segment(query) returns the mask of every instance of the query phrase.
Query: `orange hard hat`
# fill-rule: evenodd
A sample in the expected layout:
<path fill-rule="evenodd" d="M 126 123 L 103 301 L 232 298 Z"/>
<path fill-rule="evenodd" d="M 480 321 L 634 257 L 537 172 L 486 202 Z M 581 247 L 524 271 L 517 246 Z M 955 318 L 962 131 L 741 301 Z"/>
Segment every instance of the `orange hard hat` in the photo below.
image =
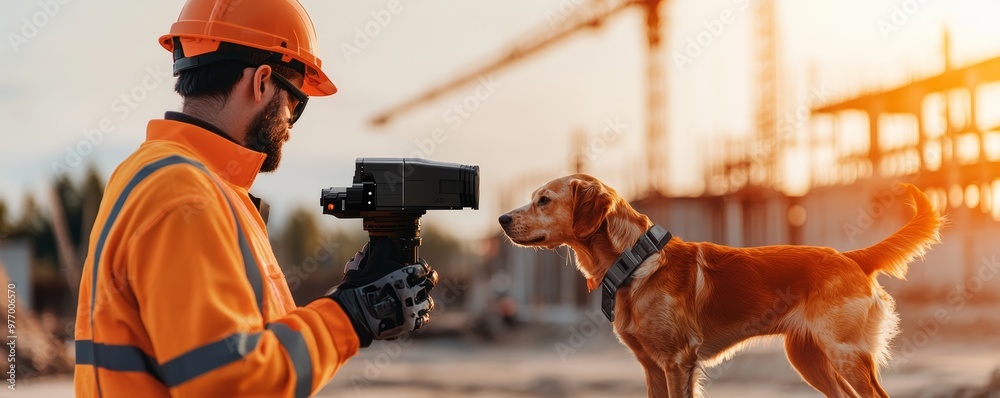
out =
<path fill-rule="evenodd" d="M 270 62 L 279 62 L 300 72 L 305 76 L 302 89 L 307 95 L 322 96 L 334 94 L 338 89 L 321 69 L 322 62 L 315 54 L 317 47 L 316 33 L 310 18 L 298 0 L 187 0 L 176 23 L 171 26 L 170 33 L 159 38 L 161 46 L 175 54 L 174 73 L 222 60 L 242 60 L 254 65 Z M 235 50 L 241 46 L 243 51 Z"/>

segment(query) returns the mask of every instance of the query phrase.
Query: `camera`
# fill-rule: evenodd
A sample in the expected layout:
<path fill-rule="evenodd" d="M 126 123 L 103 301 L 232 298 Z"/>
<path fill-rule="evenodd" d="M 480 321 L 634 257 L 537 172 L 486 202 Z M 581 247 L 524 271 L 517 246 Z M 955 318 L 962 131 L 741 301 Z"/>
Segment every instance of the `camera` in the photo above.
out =
<path fill-rule="evenodd" d="M 357 158 L 352 186 L 346 187 L 334 187 L 321 190 L 322 213 L 345 219 L 363 219 L 363 227 L 368 232 L 373 248 L 375 239 L 392 239 L 397 250 L 393 258 L 400 263 L 415 263 L 419 260 L 418 248 L 421 242 L 419 234 L 421 217 L 429 210 L 458 210 L 468 208 L 479 209 L 479 167 L 414 158 Z"/>

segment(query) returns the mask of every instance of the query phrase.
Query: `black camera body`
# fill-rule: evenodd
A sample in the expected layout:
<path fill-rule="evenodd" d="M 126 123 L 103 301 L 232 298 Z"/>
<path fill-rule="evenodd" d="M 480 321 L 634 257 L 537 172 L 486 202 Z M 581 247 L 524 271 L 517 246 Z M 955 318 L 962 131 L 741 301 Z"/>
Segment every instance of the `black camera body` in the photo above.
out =
<path fill-rule="evenodd" d="M 361 218 L 371 240 L 386 238 L 392 239 L 398 250 L 396 260 L 402 263 L 417 263 L 418 257 L 420 218 L 429 210 L 458 210 L 466 208 L 479 209 L 479 167 L 414 158 L 358 158 L 352 185 L 348 187 L 335 187 L 322 190 L 321 199 L 323 213 L 346 219 Z"/>

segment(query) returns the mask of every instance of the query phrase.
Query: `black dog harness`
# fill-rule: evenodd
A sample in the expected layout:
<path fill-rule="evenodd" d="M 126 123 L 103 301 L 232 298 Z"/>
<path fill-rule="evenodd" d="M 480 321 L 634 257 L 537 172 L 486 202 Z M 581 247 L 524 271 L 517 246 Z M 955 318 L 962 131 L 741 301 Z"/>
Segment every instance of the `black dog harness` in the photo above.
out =
<path fill-rule="evenodd" d="M 615 261 L 602 280 L 602 311 L 609 320 L 613 322 L 614 318 L 615 300 L 617 290 L 631 281 L 632 275 L 639 265 L 653 254 L 661 250 L 671 240 L 672 236 L 669 232 L 659 225 L 654 225 L 645 232 L 631 248 L 624 251 Z"/>

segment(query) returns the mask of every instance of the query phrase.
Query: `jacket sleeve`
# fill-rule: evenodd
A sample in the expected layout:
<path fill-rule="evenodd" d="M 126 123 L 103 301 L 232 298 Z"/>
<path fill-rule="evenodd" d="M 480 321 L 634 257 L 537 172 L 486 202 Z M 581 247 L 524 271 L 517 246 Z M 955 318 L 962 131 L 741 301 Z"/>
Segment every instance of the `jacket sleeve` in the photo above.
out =
<path fill-rule="evenodd" d="M 152 217 L 128 241 L 126 269 L 131 278 L 140 314 L 163 379 L 173 396 L 250 396 L 299 397 L 312 395 L 329 381 L 346 360 L 357 353 L 359 342 L 347 316 L 336 302 L 323 297 L 268 324 L 264 323 L 244 267 L 233 218 L 221 194 L 217 192 L 208 205 L 197 195 L 186 195 L 158 204 Z"/>

